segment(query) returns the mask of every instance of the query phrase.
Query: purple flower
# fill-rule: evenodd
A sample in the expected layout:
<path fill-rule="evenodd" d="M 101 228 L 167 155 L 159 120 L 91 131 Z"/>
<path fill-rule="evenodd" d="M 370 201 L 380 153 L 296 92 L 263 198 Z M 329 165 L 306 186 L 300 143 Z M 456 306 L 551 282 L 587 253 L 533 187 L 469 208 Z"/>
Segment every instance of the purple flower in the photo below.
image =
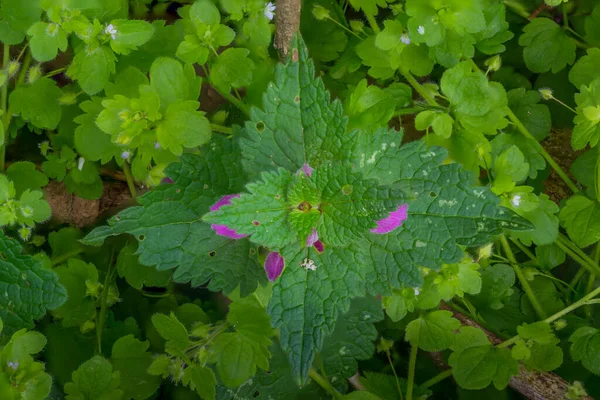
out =
<path fill-rule="evenodd" d="M 277 252 L 270 252 L 267 257 L 264 265 L 267 276 L 270 281 L 275 281 L 281 274 L 283 270 L 284 266 L 284 260 L 282 256 Z"/>
<path fill-rule="evenodd" d="M 309 247 L 313 245 L 318 241 L 319 237 L 318 232 L 313 227 L 312 232 L 310 235 L 308 235 L 306 242 L 306 247 Z"/>
<path fill-rule="evenodd" d="M 324 247 L 323 243 L 319 240 L 317 240 L 314 244 L 314 246 L 318 253 L 323 253 L 324 249 Z"/>
<path fill-rule="evenodd" d="M 403 224 L 401 223 L 406 220 L 408 215 L 407 211 L 408 209 L 408 204 L 403 204 L 398 207 L 396 211 L 390 212 L 389 216 L 376 222 L 378 226 L 370 231 L 377 234 L 383 234 L 388 233 L 392 231 Z"/>
<path fill-rule="evenodd" d="M 211 227 L 215 232 L 216 234 L 234 239 L 239 239 L 249 236 L 246 234 L 240 234 L 235 231 L 235 230 L 230 228 L 226 225 L 212 224 Z"/>
<path fill-rule="evenodd" d="M 215 211 L 219 210 L 222 206 L 229 205 L 231 204 L 231 199 L 234 198 L 240 197 L 240 195 L 238 194 L 234 194 L 230 195 L 226 195 L 224 196 L 218 201 L 210 207 L 210 211 Z"/>
<path fill-rule="evenodd" d="M 314 170 L 309 164 L 305 163 L 301 168 L 300 170 L 303 171 L 306 176 L 311 177 L 312 174 Z"/>

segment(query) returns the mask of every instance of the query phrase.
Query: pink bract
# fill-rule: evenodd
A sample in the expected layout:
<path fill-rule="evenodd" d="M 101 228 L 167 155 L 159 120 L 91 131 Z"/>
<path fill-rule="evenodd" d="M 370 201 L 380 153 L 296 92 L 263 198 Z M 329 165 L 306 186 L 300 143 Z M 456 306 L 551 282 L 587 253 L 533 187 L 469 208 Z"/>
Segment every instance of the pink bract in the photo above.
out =
<path fill-rule="evenodd" d="M 314 246 L 318 253 L 323 253 L 324 249 L 324 247 L 323 243 L 319 240 L 317 240 L 314 244 Z"/>
<path fill-rule="evenodd" d="M 309 247 L 313 245 L 318 241 L 319 237 L 318 233 L 313 227 L 312 232 L 310 235 L 308 235 L 306 242 L 306 247 Z"/>
<path fill-rule="evenodd" d="M 277 252 L 270 252 L 267 257 L 264 265 L 267 277 L 270 281 L 275 281 L 281 274 L 283 270 L 284 266 L 284 260 L 282 256 Z"/>
<path fill-rule="evenodd" d="M 222 206 L 229 205 L 231 204 L 231 199 L 234 198 L 240 197 L 240 195 L 238 194 L 232 194 L 230 195 L 226 195 L 224 196 L 210 207 L 210 211 L 215 211 L 219 210 Z"/>
<path fill-rule="evenodd" d="M 383 234 L 388 233 L 401 226 L 403 222 L 407 219 L 408 215 L 407 211 L 408 209 L 408 204 L 403 204 L 398 207 L 396 211 L 390 212 L 389 216 L 376 222 L 378 226 L 370 231 L 377 234 Z"/>
<path fill-rule="evenodd" d="M 211 227 L 215 232 L 216 234 L 234 239 L 239 239 L 249 236 L 246 234 L 241 234 L 237 233 L 234 229 L 229 228 L 227 225 L 224 225 L 212 224 Z"/>

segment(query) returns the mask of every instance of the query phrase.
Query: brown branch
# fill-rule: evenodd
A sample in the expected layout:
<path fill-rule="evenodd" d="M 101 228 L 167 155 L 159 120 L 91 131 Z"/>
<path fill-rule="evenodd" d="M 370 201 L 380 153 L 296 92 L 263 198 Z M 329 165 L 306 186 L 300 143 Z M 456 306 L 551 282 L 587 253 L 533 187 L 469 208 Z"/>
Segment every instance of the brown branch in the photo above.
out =
<path fill-rule="evenodd" d="M 294 34 L 299 31 L 301 10 L 301 0 L 276 0 L 276 28 L 274 44 L 275 48 L 279 50 L 281 60 L 284 60 L 288 56 L 290 44 Z"/>
<path fill-rule="evenodd" d="M 519 373 L 510 379 L 509 386 L 529 399 L 536 400 L 564 399 L 569 386 L 568 382 L 558 375 L 551 372 L 528 371 L 521 363 Z M 482 330 L 486 335 L 492 344 L 496 345 L 504 341 L 503 340 L 474 321 L 466 316 L 450 308 L 443 302 L 439 308 L 453 312 L 453 317 L 459 320 L 463 326 L 470 326 Z M 589 396 L 585 396 L 580 400 L 594 400 Z"/>

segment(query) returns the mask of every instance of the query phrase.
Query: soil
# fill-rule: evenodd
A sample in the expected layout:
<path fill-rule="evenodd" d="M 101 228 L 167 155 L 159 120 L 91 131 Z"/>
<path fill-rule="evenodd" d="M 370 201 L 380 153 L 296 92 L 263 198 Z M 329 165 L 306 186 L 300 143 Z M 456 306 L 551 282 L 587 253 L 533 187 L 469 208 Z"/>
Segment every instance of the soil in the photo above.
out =
<path fill-rule="evenodd" d="M 544 148 L 568 175 L 573 178 L 570 172 L 571 166 L 575 159 L 580 156 L 583 151 L 574 151 L 571 146 L 571 130 L 557 130 L 551 132 L 550 136 L 541 143 Z M 569 198 L 572 193 L 564 181 L 563 181 L 553 169 L 545 184 L 546 189 L 545 192 L 555 203 L 559 204 L 561 200 Z"/>

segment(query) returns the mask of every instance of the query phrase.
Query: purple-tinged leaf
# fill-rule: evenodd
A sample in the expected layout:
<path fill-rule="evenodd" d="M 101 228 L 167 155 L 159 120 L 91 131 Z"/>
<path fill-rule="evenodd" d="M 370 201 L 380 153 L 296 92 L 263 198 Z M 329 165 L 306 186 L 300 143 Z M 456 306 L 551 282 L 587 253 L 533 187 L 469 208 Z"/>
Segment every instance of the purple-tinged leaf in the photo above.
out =
<path fill-rule="evenodd" d="M 244 238 L 248 236 L 247 234 L 241 234 L 237 233 L 234 229 L 229 228 L 227 225 L 222 225 L 215 224 L 211 225 L 211 227 L 215 232 L 216 234 L 234 239 L 239 239 Z"/>
<path fill-rule="evenodd" d="M 407 212 L 408 208 L 408 204 L 403 204 L 398 207 L 396 211 L 390 212 L 389 216 L 376 222 L 378 226 L 370 231 L 377 234 L 385 234 L 390 232 L 402 225 L 403 221 L 407 219 L 408 214 Z"/>
<path fill-rule="evenodd" d="M 277 252 L 270 252 L 267 257 L 264 264 L 267 277 L 270 281 L 275 281 L 281 274 L 283 270 L 284 266 L 284 258 Z"/>
<path fill-rule="evenodd" d="M 175 183 L 173 179 L 169 177 L 166 177 L 161 180 L 162 185 L 163 184 L 173 184 Z"/>
<path fill-rule="evenodd" d="M 324 249 L 324 247 L 323 243 L 319 240 L 317 240 L 314 244 L 314 246 L 318 253 L 323 253 Z"/>
<path fill-rule="evenodd" d="M 229 205 L 231 204 L 231 199 L 234 198 L 240 197 L 240 194 L 233 194 L 231 195 L 226 195 L 224 196 L 218 201 L 210 207 L 210 211 L 215 211 L 219 210 L 222 206 Z"/>

